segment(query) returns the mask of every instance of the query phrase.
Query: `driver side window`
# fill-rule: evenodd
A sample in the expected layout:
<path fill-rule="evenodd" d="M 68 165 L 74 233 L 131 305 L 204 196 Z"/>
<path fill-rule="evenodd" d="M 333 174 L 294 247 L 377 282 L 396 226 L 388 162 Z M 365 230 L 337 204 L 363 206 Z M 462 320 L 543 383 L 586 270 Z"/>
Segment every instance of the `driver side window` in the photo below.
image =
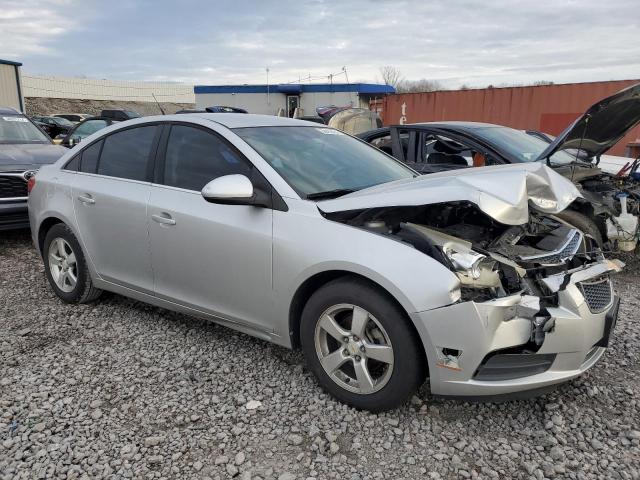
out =
<path fill-rule="evenodd" d="M 233 174 L 241 174 L 251 178 L 252 165 L 225 142 L 214 134 L 201 129 L 183 125 L 173 125 L 170 132 L 165 156 L 164 171 L 164 185 L 199 191 L 210 181 L 221 176 Z"/>
<path fill-rule="evenodd" d="M 473 159 L 476 152 L 467 146 L 455 140 L 439 135 L 425 133 L 423 136 L 421 161 L 430 164 L 450 164 L 464 166 L 468 166 L 473 165 Z"/>

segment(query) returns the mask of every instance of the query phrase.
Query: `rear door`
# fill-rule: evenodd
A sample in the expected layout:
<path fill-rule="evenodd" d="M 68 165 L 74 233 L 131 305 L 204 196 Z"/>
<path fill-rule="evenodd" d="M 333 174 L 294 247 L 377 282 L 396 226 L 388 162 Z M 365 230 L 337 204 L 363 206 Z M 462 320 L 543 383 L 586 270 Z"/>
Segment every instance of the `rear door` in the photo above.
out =
<path fill-rule="evenodd" d="M 153 282 L 149 246 L 147 215 L 147 203 L 150 192 L 150 178 L 160 130 L 159 125 L 145 125 L 117 131 L 83 149 L 73 189 L 73 202 L 82 242 L 89 257 L 98 273 L 103 279 L 120 285 L 149 293 L 153 291 Z"/>
<path fill-rule="evenodd" d="M 247 324 L 260 330 L 272 330 L 265 322 L 264 312 L 271 304 L 272 209 L 253 206 L 213 204 L 205 201 L 200 192 L 206 183 L 222 175 L 241 174 L 253 179 L 255 185 L 258 172 L 249 160 L 224 139 L 210 130 L 190 124 L 175 124 L 165 133 L 158 158 L 164 158 L 164 165 L 157 174 L 157 182 L 151 186 L 148 214 L 156 295 L 183 305 L 233 322 Z"/>

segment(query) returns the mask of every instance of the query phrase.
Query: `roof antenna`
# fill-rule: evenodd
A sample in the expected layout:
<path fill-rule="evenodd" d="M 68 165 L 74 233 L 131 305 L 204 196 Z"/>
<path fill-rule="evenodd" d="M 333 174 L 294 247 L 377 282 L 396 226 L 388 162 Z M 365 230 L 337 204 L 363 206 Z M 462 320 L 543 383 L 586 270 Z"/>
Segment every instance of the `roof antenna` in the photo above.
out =
<path fill-rule="evenodd" d="M 152 92 L 152 97 L 153 97 L 158 107 L 162 114 L 162 115 L 166 115 L 165 111 L 164 111 L 154 94 Z"/>

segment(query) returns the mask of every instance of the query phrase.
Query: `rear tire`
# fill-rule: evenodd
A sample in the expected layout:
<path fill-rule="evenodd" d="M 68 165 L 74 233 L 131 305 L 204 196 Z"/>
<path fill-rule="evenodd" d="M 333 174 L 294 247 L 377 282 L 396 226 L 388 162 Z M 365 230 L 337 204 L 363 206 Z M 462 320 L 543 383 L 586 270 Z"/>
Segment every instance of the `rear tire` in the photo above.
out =
<path fill-rule="evenodd" d="M 324 285 L 311 296 L 303 311 L 301 325 L 301 344 L 308 366 L 324 389 L 339 400 L 356 408 L 378 412 L 398 407 L 410 398 L 425 380 L 427 365 L 420 341 L 404 312 L 380 289 L 358 278 L 344 277 Z"/>
<path fill-rule="evenodd" d="M 599 247 L 602 248 L 603 244 L 603 237 L 596 223 L 589 217 L 577 211 L 567 209 L 555 215 L 581 231 L 584 233 L 593 237 Z"/>
<path fill-rule="evenodd" d="M 43 256 L 47 278 L 56 295 L 66 303 L 87 303 L 95 300 L 102 294 L 102 290 L 94 287 L 82 250 L 77 239 L 67 225 L 59 223 L 53 226 L 46 234 L 43 249 Z"/>

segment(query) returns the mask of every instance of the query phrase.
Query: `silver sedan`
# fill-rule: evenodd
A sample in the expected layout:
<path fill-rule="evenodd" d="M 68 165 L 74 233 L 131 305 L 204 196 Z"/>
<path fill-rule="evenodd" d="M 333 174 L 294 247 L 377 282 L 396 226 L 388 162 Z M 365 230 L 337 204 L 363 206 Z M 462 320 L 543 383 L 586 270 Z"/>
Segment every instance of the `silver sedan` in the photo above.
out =
<path fill-rule="evenodd" d="M 553 215 L 571 205 L 579 209 L 581 196 L 572 184 L 541 164 L 492 167 L 419 177 L 415 172 L 380 151 L 344 133 L 313 123 L 267 116 L 231 114 L 192 114 L 135 119 L 96 132 L 30 181 L 29 211 L 34 244 L 42 255 L 49 284 L 62 301 L 80 303 L 96 300 L 104 290 L 217 322 L 286 347 L 302 349 L 310 369 L 328 392 L 352 406 L 378 411 L 400 406 L 428 377 L 433 395 L 485 397 L 544 389 L 577 376 L 593 365 L 604 352 L 615 324 L 618 302 L 608 276 L 622 265 L 605 259 L 592 238 Z"/>

